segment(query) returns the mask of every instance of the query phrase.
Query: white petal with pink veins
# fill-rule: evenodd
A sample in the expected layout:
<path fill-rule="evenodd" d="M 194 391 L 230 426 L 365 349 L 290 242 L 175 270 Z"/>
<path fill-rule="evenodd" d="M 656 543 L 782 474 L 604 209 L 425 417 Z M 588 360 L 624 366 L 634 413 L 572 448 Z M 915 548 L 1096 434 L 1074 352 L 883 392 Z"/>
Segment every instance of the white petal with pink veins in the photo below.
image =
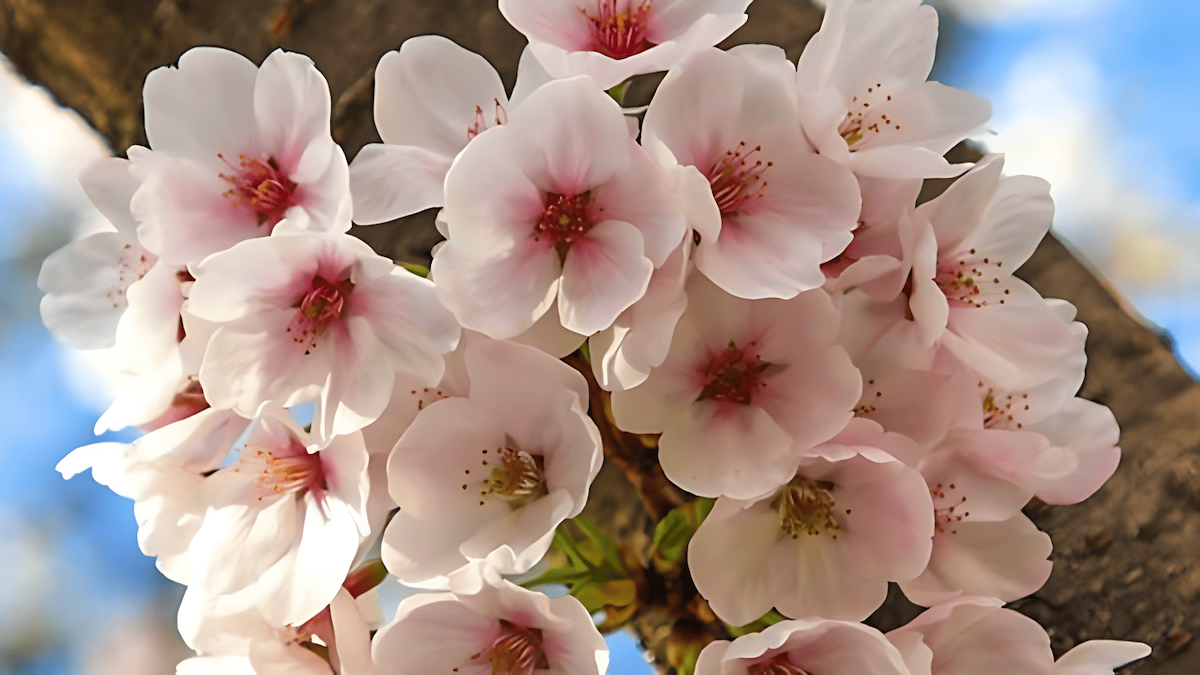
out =
<path fill-rule="evenodd" d="M 572 243 L 563 265 L 558 306 L 562 325 L 569 330 L 584 335 L 591 335 L 609 327 L 620 313 L 632 305 L 644 295 L 654 268 L 650 260 L 644 256 L 642 235 L 639 229 L 628 223 L 609 219 L 596 225 L 586 235 Z"/>

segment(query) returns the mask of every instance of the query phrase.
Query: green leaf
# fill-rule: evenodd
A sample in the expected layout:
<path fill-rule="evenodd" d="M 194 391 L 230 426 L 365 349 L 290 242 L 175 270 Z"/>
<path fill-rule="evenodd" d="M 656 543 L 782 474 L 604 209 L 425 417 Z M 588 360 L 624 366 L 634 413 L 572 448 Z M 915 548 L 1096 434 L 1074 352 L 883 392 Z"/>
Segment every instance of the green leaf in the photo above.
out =
<path fill-rule="evenodd" d="M 608 95 L 619 104 L 622 104 L 629 87 L 631 80 L 627 80 L 607 90 Z"/>
<path fill-rule="evenodd" d="M 584 341 L 580 347 L 579 346 L 579 351 L 583 359 L 590 365 L 591 363 L 590 346 L 588 341 Z"/>
<path fill-rule="evenodd" d="M 599 550 L 605 562 L 611 567 L 612 571 L 616 572 L 623 576 L 628 576 L 617 545 L 610 537 L 602 532 L 588 519 L 584 515 L 579 515 L 572 520 L 590 541 L 594 543 Z"/>
<path fill-rule="evenodd" d="M 686 553 L 687 547 L 699 526 L 711 511 L 714 500 L 706 498 L 699 498 L 693 502 L 672 510 L 656 526 L 652 541 L 656 566 L 660 572 L 664 572 L 682 560 Z"/>

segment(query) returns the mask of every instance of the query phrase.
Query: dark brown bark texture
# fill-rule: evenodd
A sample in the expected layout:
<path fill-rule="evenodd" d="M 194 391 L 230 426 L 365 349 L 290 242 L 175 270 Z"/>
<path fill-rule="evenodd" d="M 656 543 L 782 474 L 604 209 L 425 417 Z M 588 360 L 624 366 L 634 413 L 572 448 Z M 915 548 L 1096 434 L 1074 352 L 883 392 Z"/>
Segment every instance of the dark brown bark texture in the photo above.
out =
<path fill-rule="evenodd" d="M 1200 387 L 1177 363 L 1165 338 L 1137 322 L 1109 289 L 1055 239 L 1047 238 L 1020 274 L 1046 296 L 1067 299 L 1079 308 L 1079 318 L 1089 326 L 1089 364 L 1083 396 L 1110 406 L 1122 425 L 1124 458 L 1116 474 L 1100 492 L 1081 505 L 1062 507 L 1029 506 L 1027 513 L 1054 539 L 1054 573 L 1042 591 L 1012 605 L 1047 626 L 1057 654 L 1088 638 L 1144 640 L 1155 648 L 1154 656 L 1126 670 L 1135 674 L 1192 675 L 1200 672 L 1200 651 L 1188 644 L 1198 625 L 1197 606 L 1200 584 Z M 334 103 L 334 133 L 351 158 L 363 144 L 377 140 L 371 116 L 374 66 L 382 54 L 414 35 L 442 34 L 488 57 L 511 87 L 524 39 L 502 19 L 493 0 L 7 0 L 0 0 L 0 50 L 22 75 L 77 112 L 121 154 L 131 144 L 144 142 L 140 93 L 144 75 L 196 45 L 223 45 L 259 62 L 276 46 L 310 55 L 330 82 Z M 643 505 L 670 503 L 678 495 L 640 496 L 622 472 L 639 465 L 627 457 L 609 461 L 593 491 L 588 514 L 633 549 L 645 551 L 652 522 Z M 793 60 L 820 23 L 820 12 L 803 0 L 756 0 L 749 23 L 729 42 L 767 42 L 784 46 Z M 437 238 L 429 212 L 397 223 L 354 230 L 380 252 L 402 261 L 424 261 Z M 634 623 L 653 654 L 664 657 L 669 626 L 663 613 L 650 612 Z M 896 596 L 870 620 L 886 631 L 911 617 L 917 611 Z M 653 77 L 632 89 L 631 99 L 648 98 Z M 652 475 L 640 484 L 654 486 L 662 482 Z"/>

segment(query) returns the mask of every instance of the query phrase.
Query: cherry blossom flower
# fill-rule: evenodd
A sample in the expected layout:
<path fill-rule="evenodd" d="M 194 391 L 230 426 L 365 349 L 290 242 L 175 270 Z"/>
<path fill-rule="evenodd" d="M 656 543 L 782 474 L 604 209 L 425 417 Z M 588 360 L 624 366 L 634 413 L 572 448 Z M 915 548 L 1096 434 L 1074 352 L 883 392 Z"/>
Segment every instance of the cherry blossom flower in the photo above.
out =
<path fill-rule="evenodd" d="M 500 0 L 500 10 L 508 21 L 529 39 L 529 49 L 553 77 L 562 78 L 583 74 L 590 75 L 604 88 L 609 88 L 637 74 L 669 70 L 693 53 L 713 46 L 730 35 L 747 20 L 746 10 L 752 0 L 709 0 L 705 2 L 684 2 L 674 0 Z"/>
<path fill-rule="evenodd" d="M 186 643 L 200 654 L 179 664 L 176 675 L 229 675 L 241 673 L 248 675 L 371 675 L 375 671 L 370 654 L 370 628 L 349 592 L 340 588 L 329 605 L 310 619 L 294 626 L 276 627 L 255 610 L 229 616 L 211 614 L 211 602 L 193 587 L 186 592 L 180 610 L 180 631 Z"/>
<path fill-rule="evenodd" d="M 900 653 L 875 629 L 862 624 L 822 619 L 781 621 L 759 632 L 749 633 L 731 641 L 714 641 L 701 652 L 696 664 L 695 675 L 805 675 L 809 673 L 860 673 L 868 675 L 910 675 Z"/>
<path fill-rule="evenodd" d="M 374 113 L 376 126 L 384 143 L 365 145 L 350 165 L 350 184 L 353 197 L 355 223 L 368 224 L 381 223 L 444 204 L 444 178 L 455 157 L 476 136 L 507 121 L 508 115 L 536 88 L 550 79 L 528 50 L 522 55 L 512 99 L 507 96 L 497 71 L 484 58 L 443 37 L 430 35 L 410 38 L 399 49 L 384 55 L 376 68 Z"/>
<path fill-rule="evenodd" d="M 136 236 L 137 225 L 129 211 L 129 202 L 140 184 L 129 172 L 129 161 L 117 158 L 106 158 L 93 163 L 78 177 L 84 192 L 114 229 L 95 233 L 77 240 L 48 256 L 43 263 L 37 285 L 46 294 L 41 300 L 41 312 L 44 323 L 58 338 L 80 349 L 109 348 L 115 344 L 118 324 L 128 304 L 127 290 L 144 277 L 157 260 L 157 256 L 142 247 Z"/>
<path fill-rule="evenodd" d="M 742 298 L 787 298 L 825 284 L 820 265 L 840 253 L 850 242 L 861 204 L 858 185 L 850 170 L 813 151 L 794 122 L 797 112 L 790 65 L 782 49 L 764 45 L 748 45 L 725 52 L 709 48 L 688 59 L 662 82 L 646 114 L 642 141 L 668 166 L 678 164 L 689 167 L 684 181 L 689 218 L 699 240 L 694 259 L 697 268 L 727 292 Z"/>
<path fill-rule="evenodd" d="M 151 149 L 134 146 L 129 151 L 133 174 L 143 182 L 132 200 L 132 212 L 140 223 L 138 235 L 147 248 L 173 263 L 191 264 L 248 238 L 305 231 L 346 231 L 350 225 L 350 198 L 347 165 L 343 153 L 330 134 L 330 94 L 325 80 L 306 56 L 278 50 L 269 55 L 260 68 L 239 54 L 218 48 L 202 47 L 189 50 L 179 60 L 178 67 L 159 68 L 148 75 L 144 88 L 146 133 Z"/>
<path fill-rule="evenodd" d="M 255 608 L 274 625 L 298 624 L 311 618 L 331 601 L 349 571 L 358 545 L 370 532 L 366 511 L 368 457 L 359 433 L 338 437 L 318 452 L 309 452 L 310 439 L 283 410 L 266 408 L 253 422 L 233 464 L 223 466 L 246 421 L 227 411 L 208 410 L 144 436 L 132 445 L 100 444 L 79 449 L 60 462 L 58 470 L 68 477 L 92 466 L 94 479 L 135 500 L 143 553 L 158 556 L 158 566 L 168 578 L 202 589 L 203 594 L 212 598 L 216 613 L 231 614 Z"/>
<path fill-rule="evenodd" d="M 688 286 L 688 306 L 677 325 L 667 358 L 638 387 L 612 393 L 613 416 L 619 428 L 632 433 L 659 433 L 659 460 L 670 481 L 695 494 L 749 499 L 785 484 L 793 475 L 801 454 L 838 433 L 850 419 L 861 388 L 859 374 L 837 342 L 838 315 L 827 295 L 818 289 L 789 300 L 742 300 L 726 294 L 701 275 L 693 275 Z"/>
<path fill-rule="evenodd" d="M 937 14 L 932 7 L 921 6 L 920 0 L 830 0 L 820 30 L 808 41 L 797 67 L 802 127 L 809 139 L 821 154 L 849 165 L 857 175 L 890 178 L 956 177 L 967 165 L 951 165 L 942 157 L 950 148 L 983 125 L 991 116 L 991 104 L 969 93 L 926 80 L 932 67 L 937 35 Z"/>
<path fill-rule="evenodd" d="M 655 164 L 631 137 L 619 106 L 589 78 L 579 77 L 544 84 L 510 114 L 507 123 L 479 136 L 464 149 L 447 174 L 444 219 L 449 240 L 435 254 L 431 271 L 441 298 L 464 326 L 502 340 L 527 331 L 552 305 L 556 298 L 562 327 L 586 337 L 606 328 L 645 292 L 653 269 L 661 266 L 683 239 L 685 220 L 673 208 Z"/>
<path fill-rule="evenodd" d="M 688 564 L 697 588 L 722 620 L 732 625 L 746 625 L 774 608 L 792 618 L 820 617 L 855 621 L 863 619 L 881 605 L 887 594 L 887 581 L 908 580 L 920 574 L 928 562 L 933 531 L 929 493 L 920 475 L 879 448 L 906 441 L 897 435 L 885 436 L 879 426 L 859 419 L 829 443 L 812 450 L 784 486 L 748 501 L 720 497 L 688 546 Z"/>
<path fill-rule="evenodd" d="M 451 593 L 423 593 L 401 601 L 394 621 L 380 630 L 373 640 L 373 659 L 380 675 L 424 675 L 428 673 L 459 673 L 463 675 L 533 675 L 537 673 L 600 675 L 606 671 L 609 657 L 605 641 L 593 624 L 591 616 L 579 601 L 570 595 L 553 598 L 521 588 L 474 564 L 451 577 Z"/>
<path fill-rule="evenodd" d="M 504 574 L 527 572 L 546 553 L 557 524 L 580 513 L 603 458 L 599 431 L 586 415 L 587 383 L 577 371 L 535 349 L 472 334 L 464 353 L 470 393 L 434 402 L 423 409 L 397 443 L 388 465 L 389 489 L 401 510 L 392 518 L 383 539 L 383 559 L 389 571 L 407 585 L 444 586 L 444 577 L 471 561 L 482 560 Z"/>
<path fill-rule="evenodd" d="M 377 418 L 387 406 L 397 372 L 412 374 L 431 386 L 440 380 L 445 366 L 440 355 L 454 349 L 460 330 L 452 316 L 438 303 L 432 284 L 375 254 L 366 243 L 344 234 L 260 238 L 246 241 L 199 264 L 189 303 L 190 312 L 219 326 L 209 342 L 199 374 L 205 395 L 214 407 L 228 407 L 248 416 L 267 400 L 287 407 L 308 400 L 317 400 L 312 431 L 323 443 L 335 434 L 354 432 Z"/>
<path fill-rule="evenodd" d="M 1040 179 L 1024 176 L 1000 178 L 1003 156 L 989 155 L 939 197 L 919 207 L 915 217 L 907 221 L 912 252 L 911 290 L 907 305 L 913 321 L 898 321 L 895 338 L 908 344 L 907 365 L 945 371 L 959 363 L 979 374 L 988 383 L 1004 390 L 1027 390 L 1059 378 L 1081 378 L 1086 358 L 1083 346 L 1087 328 L 1073 320 L 1075 309 L 1062 300 L 1046 300 L 1012 273 L 1025 262 L 1049 227 L 1053 211 L 1048 184 Z"/>
<path fill-rule="evenodd" d="M 1015 611 L 1002 608 L 1002 601 L 991 598 L 962 597 L 931 608 L 906 625 L 888 633 L 887 637 L 899 650 L 914 673 L 929 673 L 933 675 L 972 675 L 1010 673 L 1033 675 L 1111 675 L 1115 668 L 1150 654 L 1150 647 L 1142 643 L 1118 641 L 1089 641 L 1077 646 L 1055 662 L 1047 634 L 1035 621 Z"/>

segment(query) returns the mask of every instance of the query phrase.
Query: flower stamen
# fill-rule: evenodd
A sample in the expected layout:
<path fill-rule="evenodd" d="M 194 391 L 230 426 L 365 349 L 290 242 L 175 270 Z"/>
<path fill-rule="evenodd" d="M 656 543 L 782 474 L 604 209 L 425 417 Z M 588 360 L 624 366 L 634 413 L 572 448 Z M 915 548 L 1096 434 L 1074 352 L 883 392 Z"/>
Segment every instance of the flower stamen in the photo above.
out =
<path fill-rule="evenodd" d="M 797 539 L 802 535 L 819 535 L 824 532 L 829 532 L 833 539 L 837 539 L 837 532 L 842 528 L 833 515 L 836 503 L 832 495 L 835 486 L 833 482 L 796 477 L 778 493 L 772 503 L 772 507 L 779 514 L 780 528 L 793 539 Z"/>
<path fill-rule="evenodd" d="M 544 237 L 553 242 L 561 261 L 565 261 L 566 255 L 572 243 L 589 232 L 595 224 L 591 209 L 593 202 L 591 191 L 569 196 L 547 192 L 544 202 L 544 212 L 534 228 L 534 240 L 539 241 Z"/>
<path fill-rule="evenodd" d="M 589 14 L 586 9 L 580 8 L 591 24 L 594 50 L 611 58 L 621 60 L 644 51 L 653 45 L 646 40 L 645 36 L 648 26 L 648 17 L 650 10 L 650 0 L 627 0 L 625 10 L 617 10 L 621 0 L 597 0 L 596 15 Z"/>
<path fill-rule="evenodd" d="M 284 213 L 296 203 L 295 192 L 298 186 L 281 171 L 275 159 L 271 157 L 251 158 L 240 154 L 237 167 L 218 152 L 218 156 L 233 170 L 232 174 L 219 173 L 219 177 L 231 184 L 231 188 L 222 194 L 233 201 L 235 208 L 246 206 L 257 213 L 258 224 L 273 227 L 284 217 Z"/>
<path fill-rule="evenodd" d="M 702 371 L 704 384 L 698 400 L 708 400 L 725 401 L 746 405 L 750 404 L 761 389 L 766 386 L 766 378 L 773 374 L 778 366 L 764 361 L 753 350 L 756 344 L 753 340 L 744 348 L 738 348 L 732 339 L 725 350 L 718 354 L 712 354 L 709 361 Z"/>
<path fill-rule="evenodd" d="M 751 161 L 752 155 L 762 151 L 761 144 L 746 152 L 746 142 L 741 142 L 735 149 L 727 151 L 716 161 L 706 174 L 714 197 L 722 215 L 734 215 L 748 200 L 761 198 L 768 183 L 762 180 L 762 176 L 767 169 L 773 166 L 773 162 L 758 160 Z"/>
<path fill-rule="evenodd" d="M 752 664 L 747 670 L 747 675 L 809 675 L 806 671 L 797 666 L 789 660 L 786 654 L 777 654 L 768 660 Z"/>
<path fill-rule="evenodd" d="M 542 633 L 540 629 L 522 627 L 502 619 L 499 621 L 501 634 L 488 647 L 470 657 L 470 661 L 479 661 L 490 662 L 492 675 L 532 675 L 537 670 L 549 670 L 549 664 L 542 645 Z"/>
<path fill-rule="evenodd" d="M 507 501 L 512 509 L 516 510 L 548 494 L 548 489 L 544 473 L 544 459 L 540 456 L 534 456 L 524 451 L 501 446 L 490 459 L 484 459 L 482 464 L 492 466 L 491 474 L 483 481 L 480 497 L 495 495 Z"/>

